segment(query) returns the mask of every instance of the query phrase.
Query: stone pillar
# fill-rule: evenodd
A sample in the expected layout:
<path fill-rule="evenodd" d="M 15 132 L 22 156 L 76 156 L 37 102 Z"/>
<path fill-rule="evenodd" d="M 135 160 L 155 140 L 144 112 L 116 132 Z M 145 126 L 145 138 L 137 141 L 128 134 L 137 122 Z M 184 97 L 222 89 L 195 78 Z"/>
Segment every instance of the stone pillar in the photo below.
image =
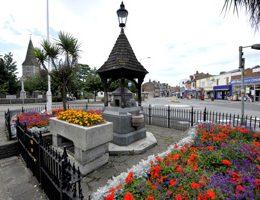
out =
<path fill-rule="evenodd" d="M 141 100 L 142 102 L 141 94 L 142 90 L 141 92 L 141 87 L 143 80 L 144 79 L 138 78 L 138 85 L 137 83 L 138 88 L 137 86 L 138 92 L 138 106 L 141 106 Z"/>
<path fill-rule="evenodd" d="M 20 95 L 20 99 L 25 99 L 26 97 L 26 93 L 24 89 L 24 85 L 23 76 L 21 78 L 21 88 Z"/>
<path fill-rule="evenodd" d="M 107 79 L 105 78 L 103 78 L 101 79 L 103 84 L 104 90 L 104 106 L 107 107 L 108 105 L 108 90 Z"/>

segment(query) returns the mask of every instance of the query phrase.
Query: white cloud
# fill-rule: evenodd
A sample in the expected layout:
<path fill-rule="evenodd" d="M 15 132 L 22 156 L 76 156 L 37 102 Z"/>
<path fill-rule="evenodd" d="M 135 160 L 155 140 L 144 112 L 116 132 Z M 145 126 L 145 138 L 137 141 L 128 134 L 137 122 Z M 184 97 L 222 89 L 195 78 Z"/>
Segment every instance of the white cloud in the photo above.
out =
<path fill-rule="evenodd" d="M 186 1 L 170 0 L 157 1 L 153 0 L 125 0 L 124 3 L 129 14 L 125 33 L 137 57 L 149 72 L 145 80 L 154 79 L 174 85 L 178 84 L 180 80 L 186 78 L 197 71 L 201 71 L 216 74 L 222 71 L 238 68 L 238 46 L 258 43 L 259 33 L 255 33 L 248 22 L 248 18 L 242 9 L 238 17 L 231 12 L 225 16 L 222 12 L 224 1 L 214 0 L 190 0 Z M 116 12 L 121 2 L 120 0 L 97 0 L 93 1 L 87 0 L 49 0 L 49 19 L 51 29 L 57 32 L 61 30 L 72 34 L 80 40 L 82 47 L 81 62 L 99 68 L 107 59 L 120 32 L 117 20 Z M 21 75 L 21 65 L 24 60 L 30 35 L 31 33 L 34 46 L 39 46 L 41 41 L 46 35 L 46 0 L 25 0 L 21 1 L 9 0 L 1 3 L 2 8 L 0 15 L 0 55 L 12 51 Z M 260 64 L 260 57 L 256 50 L 245 49 L 246 66 L 251 67 Z M 51 38 L 57 35 L 51 31 Z M 150 56 L 150 59 L 143 59 Z"/>

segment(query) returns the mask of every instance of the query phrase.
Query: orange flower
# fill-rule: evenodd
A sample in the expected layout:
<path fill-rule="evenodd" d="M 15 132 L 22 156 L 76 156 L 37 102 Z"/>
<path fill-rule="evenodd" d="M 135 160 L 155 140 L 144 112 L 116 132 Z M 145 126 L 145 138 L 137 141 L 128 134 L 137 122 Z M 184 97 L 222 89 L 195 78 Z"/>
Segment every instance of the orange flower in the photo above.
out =
<path fill-rule="evenodd" d="M 131 171 L 130 171 L 127 176 L 125 180 L 127 184 L 130 183 L 134 182 L 133 181 L 133 177 L 134 173 Z"/>
<path fill-rule="evenodd" d="M 231 162 L 228 160 L 222 160 L 222 164 L 229 166 L 231 165 Z"/>
<path fill-rule="evenodd" d="M 127 192 L 124 196 L 124 200 L 133 200 L 134 199 L 131 192 Z"/>

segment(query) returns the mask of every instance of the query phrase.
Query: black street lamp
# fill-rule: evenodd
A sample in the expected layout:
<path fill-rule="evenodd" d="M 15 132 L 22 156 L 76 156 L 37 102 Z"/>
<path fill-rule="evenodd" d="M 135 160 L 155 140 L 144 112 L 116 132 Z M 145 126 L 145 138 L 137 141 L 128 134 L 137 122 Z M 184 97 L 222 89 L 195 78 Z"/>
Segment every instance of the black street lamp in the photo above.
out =
<path fill-rule="evenodd" d="M 244 99 L 245 95 L 244 80 L 244 72 L 245 62 L 245 58 L 243 58 L 243 48 L 247 48 L 251 47 L 251 48 L 256 50 L 260 50 L 260 44 L 252 44 L 254 45 L 246 46 L 239 46 L 239 68 L 241 72 L 241 115 L 242 119 L 241 124 L 243 124 L 244 110 Z"/>
<path fill-rule="evenodd" d="M 118 19 L 119 23 L 119 27 L 124 28 L 126 24 L 128 13 L 128 12 L 125 8 L 125 4 L 124 6 L 123 1 L 120 6 L 120 9 L 117 10 Z"/>

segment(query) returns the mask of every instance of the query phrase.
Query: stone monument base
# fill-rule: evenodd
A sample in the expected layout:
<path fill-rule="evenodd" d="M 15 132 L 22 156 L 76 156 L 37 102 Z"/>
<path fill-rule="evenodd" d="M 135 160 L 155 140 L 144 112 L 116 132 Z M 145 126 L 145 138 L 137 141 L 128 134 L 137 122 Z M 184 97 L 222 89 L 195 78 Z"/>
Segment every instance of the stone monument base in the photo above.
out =
<path fill-rule="evenodd" d="M 131 144 L 126 146 L 121 146 L 111 143 L 109 143 L 109 154 L 112 155 L 130 155 L 141 154 L 145 152 L 147 150 L 153 147 L 157 144 L 157 140 L 156 139 L 151 132 L 146 132 L 146 137 Z"/>
<path fill-rule="evenodd" d="M 24 91 L 20 91 L 20 99 L 26 99 L 26 92 Z"/>
<path fill-rule="evenodd" d="M 106 107 L 104 112 L 103 113 L 104 118 L 109 122 L 113 122 L 113 139 L 112 143 L 113 143 L 120 146 L 126 146 L 131 144 L 136 141 L 140 140 L 146 137 L 146 129 L 144 123 L 142 124 L 138 127 L 134 127 L 132 124 L 132 115 L 137 115 L 140 111 L 140 107 L 131 107 L 127 108 L 115 107 Z"/>

